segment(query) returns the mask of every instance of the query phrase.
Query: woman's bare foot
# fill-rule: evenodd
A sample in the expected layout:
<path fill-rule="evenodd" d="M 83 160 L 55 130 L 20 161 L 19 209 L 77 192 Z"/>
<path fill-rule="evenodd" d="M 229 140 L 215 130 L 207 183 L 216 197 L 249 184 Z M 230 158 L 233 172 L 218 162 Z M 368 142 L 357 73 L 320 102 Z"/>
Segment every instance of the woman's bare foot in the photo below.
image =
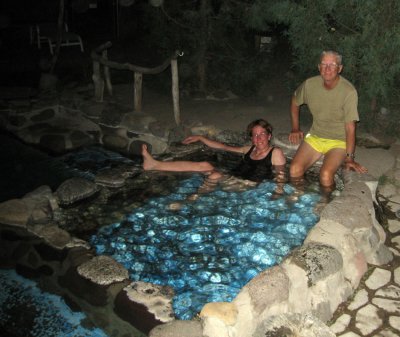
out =
<path fill-rule="evenodd" d="M 147 146 L 146 144 L 142 144 L 142 148 L 143 164 L 142 166 L 144 170 L 155 170 L 157 166 L 158 161 L 154 159 L 148 151 Z"/>

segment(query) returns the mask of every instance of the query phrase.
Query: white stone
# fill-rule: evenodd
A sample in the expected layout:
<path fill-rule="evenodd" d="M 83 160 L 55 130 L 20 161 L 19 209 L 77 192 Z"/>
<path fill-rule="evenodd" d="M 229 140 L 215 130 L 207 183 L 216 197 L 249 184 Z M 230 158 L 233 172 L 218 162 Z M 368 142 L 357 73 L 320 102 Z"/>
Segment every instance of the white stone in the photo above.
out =
<path fill-rule="evenodd" d="M 384 330 L 380 332 L 373 336 L 376 337 L 398 337 L 399 335 L 391 331 L 386 329 L 387 330 Z"/>
<path fill-rule="evenodd" d="M 347 314 L 343 314 L 337 319 L 335 323 L 330 326 L 330 329 L 336 334 L 343 332 L 348 326 L 350 322 L 351 318 L 351 316 Z"/>
<path fill-rule="evenodd" d="M 394 233 L 400 231 L 400 221 L 398 220 L 388 220 L 388 228 L 391 233 Z"/>
<path fill-rule="evenodd" d="M 361 332 L 364 335 L 370 334 L 371 332 L 376 330 L 382 325 L 382 321 L 379 317 L 378 312 L 378 308 L 373 305 L 369 304 L 358 311 L 356 315 L 356 326 Z"/>
<path fill-rule="evenodd" d="M 400 236 L 397 236 L 392 239 L 391 240 L 392 244 L 394 244 L 398 250 L 400 247 Z"/>
<path fill-rule="evenodd" d="M 392 200 L 398 198 L 391 197 L 389 202 L 385 205 L 394 213 L 395 213 L 400 210 L 400 200 Z"/>
<path fill-rule="evenodd" d="M 400 253 L 397 249 L 393 248 L 390 247 L 389 250 L 394 254 L 392 255 L 399 256 L 400 256 Z"/>
<path fill-rule="evenodd" d="M 389 318 L 389 322 L 390 326 L 394 328 L 395 329 L 400 331 L 400 317 L 396 316 L 390 316 Z"/>
<path fill-rule="evenodd" d="M 397 267 L 394 272 L 394 280 L 396 284 L 400 286 L 400 267 Z"/>
<path fill-rule="evenodd" d="M 390 271 L 379 268 L 375 268 L 375 269 L 369 277 L 365 283 L 368 288 L 371 289 L 375 290 L 385 285 L 389 282 L 391 277 L 391 273 Z"/>
<path fill-rule="evenodd" d="M 374 298 L 372 301 L 372 303 L 381 308 L 391 313 L 395 313 L 400 314 L 400 301 L 390 299 Z"/>
<path fill-rule="evenodd" d="M 365 289 L 361 289 L 363 290 L 358 291 L 355 296 L 353 301 L 349 304 L 348 309 L 350 310 L 354 310 L 359 308 L 368 302 L 368 293 Z"/>
<path fill-rule="evenodd" d="M 375 296 L 384 297 L 394 299 L 400 299 L 400 288 L 396 286 L 390 285 L 387 287 L 385 287 L 380 289 L 376 292 Z"/>

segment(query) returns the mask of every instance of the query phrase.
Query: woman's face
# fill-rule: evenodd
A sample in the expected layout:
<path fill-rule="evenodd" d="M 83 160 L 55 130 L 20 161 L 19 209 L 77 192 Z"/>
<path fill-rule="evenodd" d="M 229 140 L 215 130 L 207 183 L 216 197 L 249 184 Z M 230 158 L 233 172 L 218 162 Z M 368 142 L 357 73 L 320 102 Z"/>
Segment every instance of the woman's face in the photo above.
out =
<path fill-rule="evenodd" d="M 264 147 L 269 145 L 270 134 L 269 134 L 267 130 L 262 127 L 257 125 L 258 126 L 253 127 L 252 132 L 252 142 L 255 146 L 260 147 Z"/>

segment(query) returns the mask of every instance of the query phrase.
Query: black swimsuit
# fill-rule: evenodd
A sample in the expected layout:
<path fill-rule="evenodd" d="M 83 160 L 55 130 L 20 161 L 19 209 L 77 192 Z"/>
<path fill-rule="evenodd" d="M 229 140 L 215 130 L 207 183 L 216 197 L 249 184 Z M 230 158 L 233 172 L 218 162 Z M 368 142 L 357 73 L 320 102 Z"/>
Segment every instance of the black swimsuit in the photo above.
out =
<path fill-rule="evenodd" d="M 274 147 L 270 151 L 265 158 L 258 160 L 253 160 L 250 156 L 255 146 L 253 145 L 250 149 L 244 156 L 241 162 L 234 172 L 234 175 L 244 179 L 260 182 L 265 179 L 271 179 L 275 176 L 273 174 L 272 163 L 272 154 Z"/>

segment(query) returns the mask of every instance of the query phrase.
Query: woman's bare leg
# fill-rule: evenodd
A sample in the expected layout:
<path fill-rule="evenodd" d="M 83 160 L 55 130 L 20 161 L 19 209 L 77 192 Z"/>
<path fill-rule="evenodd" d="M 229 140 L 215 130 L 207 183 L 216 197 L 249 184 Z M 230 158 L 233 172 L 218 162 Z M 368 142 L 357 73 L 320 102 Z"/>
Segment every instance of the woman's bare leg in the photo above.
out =
<path fill-rule="evenodd" d="M 169 162 L 165 161 L 165 162 L 154 159 L 148 151 L 147 147 L 144 143 L 142 146 L 143 166 L 143 170 L 167 171 L 176 172 L 202 172 L 206 173 L 207 172 L 211 173 L 214 171 L 214 167 L 210 163 L 206 162 L 179 161 L 173 161 Z"/>

